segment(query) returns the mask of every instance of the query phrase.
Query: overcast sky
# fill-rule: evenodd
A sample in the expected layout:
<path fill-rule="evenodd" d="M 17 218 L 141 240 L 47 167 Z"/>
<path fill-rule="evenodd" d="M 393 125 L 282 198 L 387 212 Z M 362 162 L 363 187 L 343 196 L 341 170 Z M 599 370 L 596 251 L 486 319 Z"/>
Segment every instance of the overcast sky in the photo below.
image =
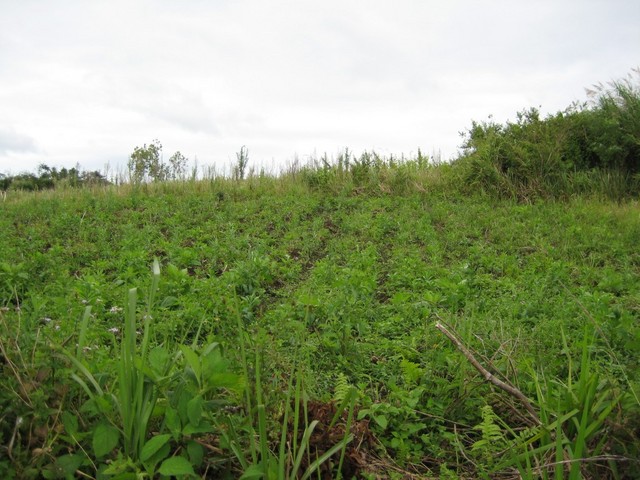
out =
<path fill-rule="evenodd" d="M 373 149 L 384 154 L 442 153 L 444 159 L 454 156 L 460 143 L 459 132 L 490 115 L 502 122 L 526 107 L 541 107 L 544 113 L 562 110 L 575 100 L 586 100 L 585 87 L 623 77 L 640 64 L 640 0 L 449 1 L 415 0 L 320 1 L 194 0 L 60 1 L 0 0 L 0 172 L 34 171 L 39 164 L 102 170 L 109 164 L 112 171 L 123 169 L 133 148 L 158 139 L 163 144 L 165 161 L 176 149 L 201 165 L 227 165 L 243 144 L 249 148 L 250 165 L 275 166 L 325 152 L 334 156 L 346 146 L 356 153 Z"/>

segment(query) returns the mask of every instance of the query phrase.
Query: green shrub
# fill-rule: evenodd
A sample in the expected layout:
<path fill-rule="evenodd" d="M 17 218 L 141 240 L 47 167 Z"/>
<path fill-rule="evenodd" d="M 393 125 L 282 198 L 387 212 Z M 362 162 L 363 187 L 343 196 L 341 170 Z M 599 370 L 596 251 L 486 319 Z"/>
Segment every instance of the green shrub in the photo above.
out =
<path fill-rule="evenodd" d="M 472 122 L 463 144 L 464 154 L 455 162 L 461 170 L 464 187 L 467 191 L 481 191 L 500 198 L 512 198 L 526 201 L 543 197 L 561 198 L 577 194 L 591 194 L 620 199 L 638 192 L 640 165 L 640 88 L 630 75 L 626 80 L 611 83 L 608 87 L 600 85 L 592 93 L 592 104 L 574 105 L 565 110 L 541 119 L 538 109 L 529 109 L 518 113 L 516 121 L 502 125 L 494 122 Z"/>

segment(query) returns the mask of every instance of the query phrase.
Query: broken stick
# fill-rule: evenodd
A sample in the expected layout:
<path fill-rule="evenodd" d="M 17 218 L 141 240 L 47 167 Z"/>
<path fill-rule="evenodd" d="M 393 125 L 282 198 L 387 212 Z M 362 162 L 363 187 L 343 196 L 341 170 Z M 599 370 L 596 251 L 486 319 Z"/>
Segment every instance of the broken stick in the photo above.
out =
<path fill-rule="evenodd" d="M 500 389 L 511 395 L 520 401 L 535 421 L 538 426 L 542 424 L 535 410 L 526 396 L 519 390 L 515 387 L 504 382 L 496 377 L 480 364 L 467 347 L 452 333 L 443 325 L 439 322 L 434 326 L 451 340 L 457 348 L 485 379 Z"/>

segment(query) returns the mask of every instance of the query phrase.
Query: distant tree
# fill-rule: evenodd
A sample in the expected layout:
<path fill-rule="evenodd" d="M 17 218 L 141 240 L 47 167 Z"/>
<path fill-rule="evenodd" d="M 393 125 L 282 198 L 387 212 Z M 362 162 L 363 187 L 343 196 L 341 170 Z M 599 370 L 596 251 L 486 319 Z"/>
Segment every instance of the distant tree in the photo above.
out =
<path fill-rule="evenodd" d="M 31 173 L 23 173 L 16 175 L 11 178 L 11 190 L 17 190 L 34 191 L 39 189 L 39 177 Z"/>
<path fill-rule="evenodd" d="M 49 189 L 54 188 L 54 183 L 55 185 L 53 174 L 55 174 L 55 168 L 53 169 L 45 164 L 40 164 L 38 168 L 38 175 L 35 181 L 34 189 Z"/>
<path fill-rule="evenodd" d="M 4 191 L 8 190 L 10 185 L 11 185 L 12 178 L 8 176 L 5 174 L 0 173 L 0 190 Z"/>
<path fill-rule="evenodd" d="M 178 179 L 183 179 L 186 174 L 186 168 L 188 160 L 179 150 L 170 157 L 169 162 L 169 170 L 168 177 L 173 180 Z"/>
<path fill-rule="evenodd" d="M 168 171 L 162 160 L 162 145 L 157 139 L 148 145 L 144 144 L 143 147 L 135 147 L 128 160 L 128 169 L 132 183 L 141 183 L 149 180 L 156 181 L 161 181 L 167 178 Z"/>
<path fill-rule="evenodd" d="M 70 169 L 64 167 L 59 170 L 55 167 L 51 167 L 45 164 L 39 164 L 37 171 L 37 175 L 32 173 L 22 173 L 17 175 L 11 176 L 4 174 L 0 174 L 0 190 L 4 191 L 9 189 L 30 191 L 48 189 L 52 189 L 63 186 L 78 187 L 85 185 L 105 185 L 111 183 L 98 171 L 82 171 L 79 165 Z"/>
<path fill-rule="evenodd" d="M 38 169 L 38 173 L 40 177 L 40 178 L 51 177 L 52 173 L 52 168 L 47 165 L 43 163 L 39 165 Z M 55 172 L 55 168 L 54 167 L 53 172 Z"/>
<path fill-rule="evenodd" d="M 80 182 L 81 180 L 82 185 L 107 185 L 110 183 L 99 171 L 95 170 L 96 171 L 83 171 L 80 177 Z"/>
<path fill-rule="evenodd" d="M 69 169 L 64 167 L 59 170 L 52 168 L 52 175 L 54 179 L 57 186 L 61 186 L 78 187 L 82 184 L 81 178 L 81 173 L 79 166 Z"/>

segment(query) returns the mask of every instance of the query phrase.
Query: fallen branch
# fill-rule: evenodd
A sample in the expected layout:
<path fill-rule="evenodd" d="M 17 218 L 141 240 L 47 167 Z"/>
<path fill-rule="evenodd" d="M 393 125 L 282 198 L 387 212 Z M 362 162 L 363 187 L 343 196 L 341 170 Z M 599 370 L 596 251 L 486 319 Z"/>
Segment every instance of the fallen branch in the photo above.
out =
<path fill-rule="evenodd" d="M 496 377 L 480 364 L 467 347 L 452 333 L 439 322 L 434 326 L 452 341 L 457 348 L 485 379 L 500 389 L 511 395 L 520 401 L 524 407 L 529 413 L 537 425 L 542 425 L 536 411 L 531 404 L 528 398 L 519 390 L 515 387 L 504 382 Z"/>

